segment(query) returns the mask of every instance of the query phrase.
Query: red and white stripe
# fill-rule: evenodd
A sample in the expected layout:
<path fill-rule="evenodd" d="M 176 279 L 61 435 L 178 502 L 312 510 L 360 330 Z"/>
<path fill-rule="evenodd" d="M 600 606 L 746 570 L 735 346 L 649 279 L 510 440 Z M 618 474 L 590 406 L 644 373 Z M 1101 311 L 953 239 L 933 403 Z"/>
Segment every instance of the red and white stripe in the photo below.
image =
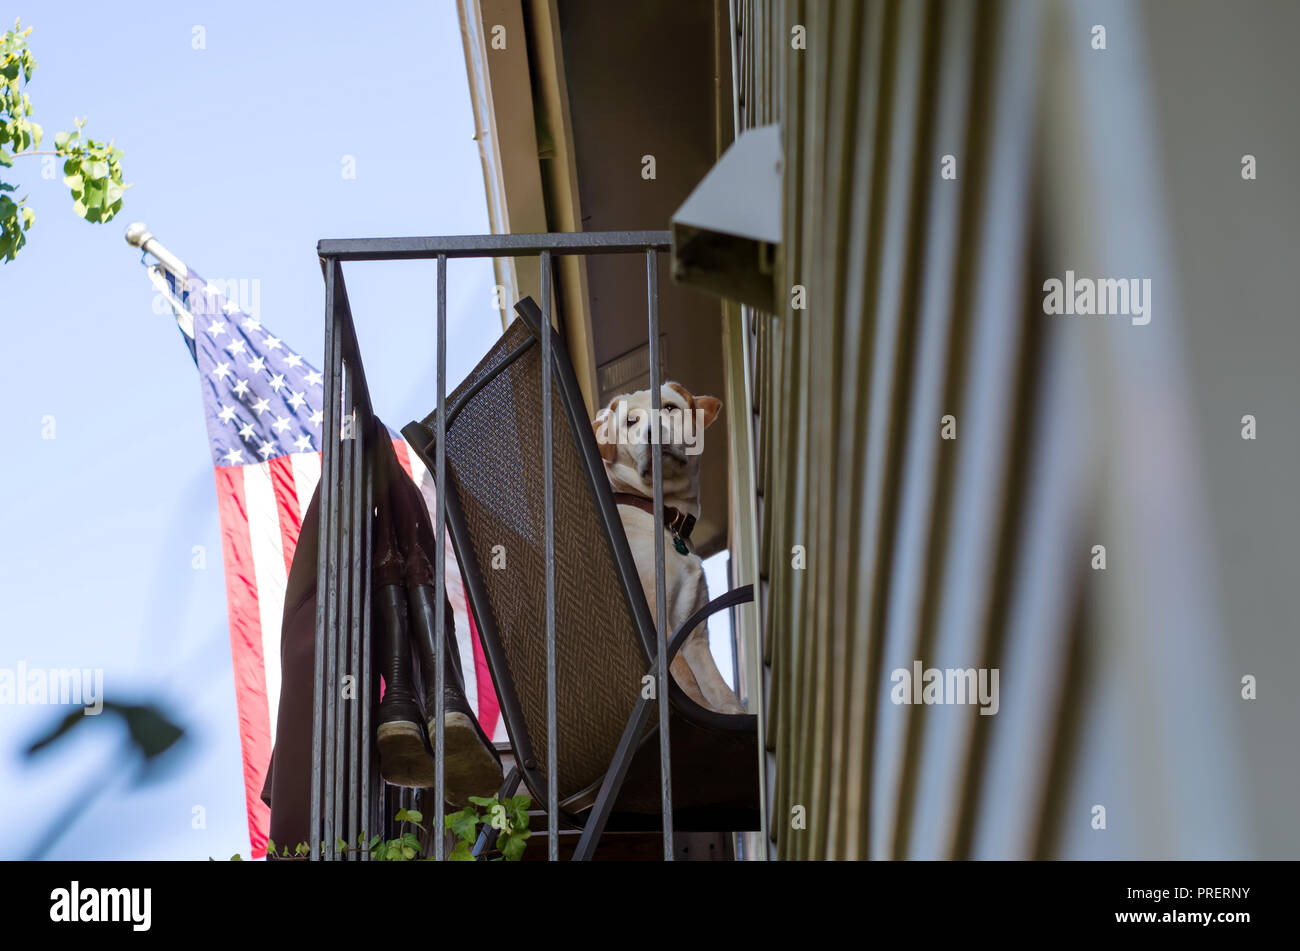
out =
<path fill-rule="evenodd" d="M 269 825 L 269 810 L 260 797 L 272 749 L 280 689 L 280 635 L 287 578 L 298 540 L 302 515 L 320 479 L 321 454 L 314 452 L 285 455 L 261 463 L 215 468 L 225 570 L 229 621 L 252 855 L 258 859 L 265 854 Z M 475 672 L 466 678 L 467 698 L 487 733 L 495 739 L 506 738 L 496 699 L 449 537 L 445 549 L 446 590 L 453 607 L 463 670 Z M 420 489 L 433 518 L 436 493 L 432 475 L 400 438 L 393 443 L 401 464 Z"/>

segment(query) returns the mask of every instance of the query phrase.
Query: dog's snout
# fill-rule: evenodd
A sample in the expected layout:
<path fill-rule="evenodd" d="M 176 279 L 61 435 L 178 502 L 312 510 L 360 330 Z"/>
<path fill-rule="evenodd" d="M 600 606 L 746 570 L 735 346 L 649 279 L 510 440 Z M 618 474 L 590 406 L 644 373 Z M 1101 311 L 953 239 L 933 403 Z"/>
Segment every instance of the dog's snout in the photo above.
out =
<path fill-rule="evenodd" d="M 660 423 L 660 436 L 662 443 L 666 446 L 676 444 L 680 435 L 680 418 L 677 413 L 672 410 L 666 410 L 661 414 Z"/>

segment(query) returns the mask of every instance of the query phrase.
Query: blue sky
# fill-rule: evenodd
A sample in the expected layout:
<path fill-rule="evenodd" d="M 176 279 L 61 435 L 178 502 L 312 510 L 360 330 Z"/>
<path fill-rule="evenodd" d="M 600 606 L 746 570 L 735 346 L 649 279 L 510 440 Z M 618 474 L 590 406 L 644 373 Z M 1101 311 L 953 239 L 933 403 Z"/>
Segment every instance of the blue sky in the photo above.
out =
<path fill-rule="evenodd" d="M 22 159 L 4 176 L 28 196 L 38 218 L 17 261 L 0 267 L 0 313 L 5 361 L 0 383 L 0 533 L 1 667 L 102 668 L 109 699 L 158 701 L 189 733 L 159 775 L 140 785 L 123 768 L 120 728 L 106 716 L 34 762 L 20 750 L 63 711 L 52 707 L 0 705 L 0 858 L 224 858 L 248 848 L 215 497 L 195 369 L 172 319 L 155 311 L 153 290 L 122 230 L 137 219 L 206 279 L 257 281 L 261 321 L 317 367 L 323 362 L 323 289 L 315 243 L 323 237 L 480 233 L 490 230 L 453 1 L 283 4 L 241 1 L 112 7 L 76 0 L 15 5 L 4 0 L 0 24 L 21 16 L 39 66 L 28 89 L 48 140 L 84 115 L 88 134 L 123 147 L 128 192 L 122 214 L 104 226 L 78 220 L 62 182 L 41 179 L 39 159 Z M 397 428 L 434 405 L 434 271 L 431 262 L 351 264 L 345 271 L 374 401 L 382 417 Z M 488 262 L 452 261 L 449 270 L 449 376 L 454 385 L 501 332 Z M 52 843 L 44 830 L 67 809 L 74 817 Z M 709 566 L 711 590 L 722 590 L 719 559 Z M 208 551 L 206 570 L 192 568 L 195 545 Z M 730 658 L 723 648 L 718 665 L 730 680 Z M 348 156 L 355 158 L 355 180 L 342 174 Z M 724 625 L 714 624 L 713 643 L 725 643 Z M 206 48 L 193 48 L 198 26 Z"/>
<path fill-rule="evenodd" d="M 215 498 L 195 370 L 172 319 L 154 312 L 152 287 L 122 233 L 128 222 L 142 219 L 169 248 L 208 279 L 257 280 L 263 322 L 314 364 L 321 365 L 323 294 L 315 243 L 323 237 L 487 232 L 486 206 L 454 3 L 196 3 L 114 6 L 77 1 L 16 4 L 5 1 L 0 24 L 21 16 L 39 66 L 28 89 L 47 138 L 87 116 L 87 132 L 122 146 L 129 189 L 122 214 L 102 227 L 79 220 L 60 180 L 42 180 L 38 158 L 20 159 L 9 173 L 38 215 L 26 249 L 0 272 L 0 307 L 5 371 L 0 380 L 0 521 L 6 544 L 0 547 L 0 666 L 103 668 L 105 693 L 116 699 L 155 698 L 191 733 L 164 775 L 137 788 L 121 768 L 118 727 L 105 716 L 63 747 L 28 764 L 19 751 L 61 710 L 0 704 L 0 857 L 223 858 L 248 849 Z M 376 405 L 397 428 L 434 406 L 433 266 L 422 263 L 352 265 L 345 271 Z M 452 262 L 449 285 L 449 373 L 458 381 L 500 332 L 487 262 Z M 71 802 L 77 817 L 51 848 L 35 841 Z M 190 567 L 196 544 L 209 552 L 206 571 Z M 355 156 L 356 179 L 342 177 L 344 156 Z M 193 49 L 194 26 L 204 27 L 206 49 Z M 203 806 L 206 828 L 193 828 L 194 806 Z M 41 438 L 52 415 L 55 439 Z"/>

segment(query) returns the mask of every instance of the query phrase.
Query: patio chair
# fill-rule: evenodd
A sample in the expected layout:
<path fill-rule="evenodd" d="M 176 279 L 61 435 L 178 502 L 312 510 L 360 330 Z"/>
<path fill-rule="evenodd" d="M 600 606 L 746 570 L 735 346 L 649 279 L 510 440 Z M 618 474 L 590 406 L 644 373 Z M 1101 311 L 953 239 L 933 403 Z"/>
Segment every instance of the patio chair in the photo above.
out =
<path fill-rule="evenodd" d="M 662 828 L 656 702 L 641 698 L 643 677 L 655 674 L 656 632 L 563 339 L 550 328 L 553 350 L 553 447 L 558 815 L 549 819 L 555 826 L 585 829 L 574 858 L 590 858 L 603 830 L 654 831 Z M 547 803 L 545 567 L 540 338 L 541 316 L 532 298 L 515 305 L 519 316 L 447 401 L 445 513 L 517 765 L 502 793 L 512 794 L 521 776 L 537 805 Z M 674 830 L 727 832 L 759 829 L 757 721 L 754 715 L 723 715 L 700 707 L 668 676 Z M 669 636 L 669 663 L 687 636 L 705 617 L 753 597 L 748 585 L 716 598 Z M 435 413 L 403 429 L 403 436 L 433 471 Z"/>

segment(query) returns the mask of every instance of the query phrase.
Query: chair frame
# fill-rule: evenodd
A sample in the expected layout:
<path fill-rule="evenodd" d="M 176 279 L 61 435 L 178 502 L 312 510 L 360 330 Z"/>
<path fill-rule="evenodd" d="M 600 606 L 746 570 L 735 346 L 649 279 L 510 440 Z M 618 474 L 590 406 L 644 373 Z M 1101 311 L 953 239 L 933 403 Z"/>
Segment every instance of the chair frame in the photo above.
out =
<path fill-rule="evenodd" d="M 578 384 L 561 337 L 550 326 L 553 380 L 572 431 L 576 434 L 583 473 L 596 508 L 598 523 L 613 555 L 621 590 L 637 632 L 648 675 L 657 679 L 656 629 L 623 528 Z M 444 511 L 516 762 L 499 791 L 501 796 L 512 795 L 522 779 L 536 799 L 544 801 L 547 777 L 539 770 L 527 722 L 511 675 L 493 611 L 473 549 L 472 540 L 456 488 L 449 479 L 445 488 Z M 636 751 L 657 731 L 646 728 L 657 700 L 637 696 L 620 740 L 602 780 L 564 800 L 549 821 L 583 829 L 574 857 L 575 861 L 591 859 L 608 822 Z M 446 427 L 450 426 L 470 399 L 540 340 L 543 317 L 532 297 L 526 297 L 514 307 L 532 335 L 446 409 Z M 669 665 L 689 634 L 702 622 L 719 611 L 754 599 L 752 585 L 735 588 L 703 606 L 671 635 L 666 655 Z M 667 693 L 672 709 L 694 720 L 728 728 L 737 717 L 707 711 L 692 702 L 669 675 Z M 421 421 L 408 423 L 401 432 L 411 447 L 432 470 L 435 456 L 435 410 Z M 585 818 L 571 811 L 576 804 L 584 804 L 594 791 L 595 800 Z M 476 856 L 491 847 L 491 836 L 485 833 L 474 848 Z"/>

